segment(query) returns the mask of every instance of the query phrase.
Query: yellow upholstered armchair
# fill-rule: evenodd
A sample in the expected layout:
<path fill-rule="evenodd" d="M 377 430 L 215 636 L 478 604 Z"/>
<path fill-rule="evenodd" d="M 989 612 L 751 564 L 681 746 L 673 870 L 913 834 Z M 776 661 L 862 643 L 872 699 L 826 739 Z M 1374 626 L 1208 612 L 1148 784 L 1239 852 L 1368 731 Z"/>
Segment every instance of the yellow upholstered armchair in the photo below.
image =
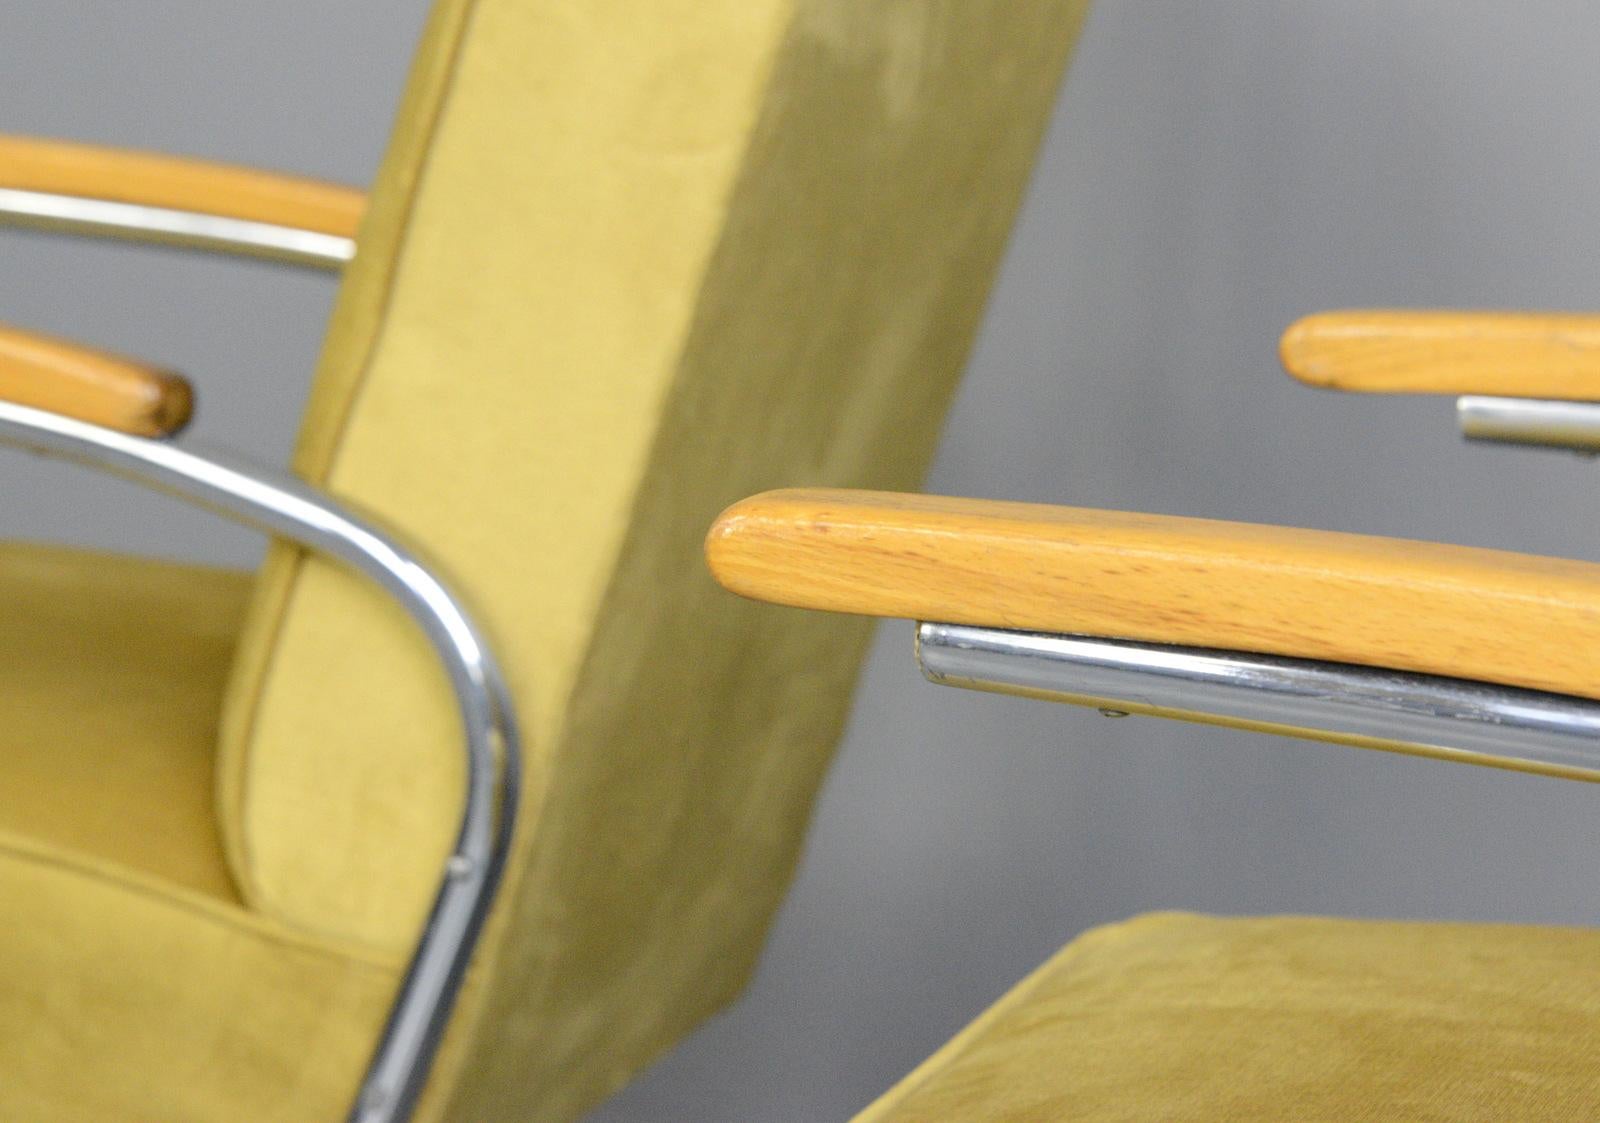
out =
<path fill-rule="evenodd" d="M 895 493 L 816 489 L 772 491 L 733 505 L 711 529 L 706 552 L 721 583 L 747 596 L 810 609 L 918 620 L 916 658 L 932 682 L 1096 707 L 1109 717 L 1149 714 L 1590 781 L 1600 779 L 1600 565 L 1430 543 L 1176 517 Z M 1089 932 L 1068 945 L 863 1114 L 861 1120 L 1402 1119 L 1594 1119 L 1600 1112 L 1593 1023 L 1600 1009 L 1600 931 L 1504 925 L 1361 921 L 1308 917 L 1222 918 L 1160 913 Z M 1600 319 L 1573 315 L 1376 311 L 1325 313 L 1298 321 L 1282 338 L 1284 365 L 1305 383 L 1350 390 L 1459 394 L 1459 422 L 1468 437 L 1596 451 L 1600 440 Z"/>
<path fill-rule="evenodd" d="M 914 488 L 967 351 L 1084 6 L 1079 0 L 912 5 L 884 0 L 676 0 L 648 5 L 519 0 L 440 0 L 429 20 L 381 170 L 369 192 L 162 157 L 21 138 L 0 141 L 0 217 L 10 224 L 265 257 L 344 273 L 291 472 L 254 468 L 171 439 L 190 415 L 192 388 L 173 371 L 14 328 L 0 329 L 0 441 L 128 477 L 267 531 L 275 542 L 257 574 L 11 543 L 0 551 L 0 1120 L 571 1119 L 740 990 L 789 878 L 812 797 L 837 736 L 868 631 L 861 621 L 771 611 L 724 595 L 700 564 L 704 526 L 738 497 L 779 486 Z"/>
<path fill-rule="evenodd" d="M 649 5 L 547 0 L 439 0 L 426 29 L 382 168 L 369 192 L 162 157 L 29 139 L 0 140 L 0 220 L 52 232 L 112 236 L 340 271 L 342 284 L 291 471 L 256 468 L 178 441 L 195 393 L 174 371 L 15 328 L 0 329 L 0 441 L 128 477 L 267 531 L 273 548 L 254 574 L 12 542 L 0 552 L 0 1121 L 534 1120 L 575 1118 L 740 991 L 788 881 L 875 614 L 920 618 L 920 660 L 935 680 L 1587 778 L 1596 775 L 1598 566 L 1351 536 L 912 496 L 966 353 L 1084 6 L 1081 0 L 663 0 Z M 1402 1118 L 1594 1117 L 1600 1100 L 1592 1063 L 1597 937 L 1575 930 L 1159 916 L 1082 937 L 871 1109 L 866 1118 L 1351 1118 L 1380 1103 Z M 1307 321 L 1285 343 L 1292 368 L 1325 386 L 1467 392 L 1463 420 L 1477 436 L 1592 443 L 1598 399 L 1593 325 L 1583 320 L 1354 314 Z M 719 590 L 702 563 L 704 530 L 732 504 L 710 539 L 715 574 L 736 591 L 829 612 L 778 612 Z"/>

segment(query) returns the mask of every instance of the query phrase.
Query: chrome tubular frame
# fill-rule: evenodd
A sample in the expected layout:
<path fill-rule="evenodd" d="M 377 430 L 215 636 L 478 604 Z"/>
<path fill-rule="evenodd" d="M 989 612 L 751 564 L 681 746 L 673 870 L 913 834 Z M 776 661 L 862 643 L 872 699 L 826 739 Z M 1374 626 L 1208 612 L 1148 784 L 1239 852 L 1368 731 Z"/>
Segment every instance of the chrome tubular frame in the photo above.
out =
<path fill-rule="evenodd" d="M 1592 454 L 1600 453 L 1600 403 L 1484 396 L 1464 396 L 1457 399 L 1458 426 L 1463 436 L 1470 440 L 1563 448 Z"/>
<path fill-rule="evenodd" d="M 450 588 L 389 534 L 293 477 L 244 465 L 226 456 L 193 453 L 162 441 L 134 437 L 31 408 L 0 402 L 0 442 L 119 475 L 136 483 L 202 505 L 226 517 L 340 561 L 368 577 L 401 604 L 422 629 L 448 673 L 465 732 L 466 796 L 461 825 L 430 913 L 349 1117 L 352 1123 L 391 1123 L 408 1118 L 421 1090 L 500 879 L 515 824 L 521 757 L 513 707 L 492 653 L 481 632 Z"/>
<path fill-rule="evenodd" d="M 104 236 L 247 256 L 335 271 L 343 268 L 354 256 L 355 244 L 352 238 L 280 225 L 195 212 L 36 191 L 0 188 L 0 224 L 69 233 Z"/>
<path fill-rule="evenodd" d="M 924 622 L 917 627 L 916 654 L 925 676 L 934 683 L 1090 705 L 1114 716 L 1139 712 L 1186 720 L 1220 722 L 1351 743 L 1447 750 L 1468 761 L 1600 776 L 1600 701 L 1443 677 L 1292 658 L 1067 635 L 1050 635 Z"/>

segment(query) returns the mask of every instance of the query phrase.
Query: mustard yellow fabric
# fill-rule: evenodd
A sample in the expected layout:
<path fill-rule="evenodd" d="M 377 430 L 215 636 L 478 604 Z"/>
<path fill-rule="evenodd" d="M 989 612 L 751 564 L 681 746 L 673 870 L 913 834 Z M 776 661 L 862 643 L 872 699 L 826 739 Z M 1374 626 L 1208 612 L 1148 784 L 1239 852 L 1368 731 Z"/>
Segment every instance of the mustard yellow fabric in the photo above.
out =
<path fill-rule="evenodd" d="M 0 544 L 0 903 L 0 1119 L 45 1123 L 102 1120 L 302 1120 L 342 1118 L 398 977 L 396 961 L 302 936 L 252 914 L 239 900 L 224 861 L 213 796 L 218 715 L 252 579 L 245 573 L 45 546 Z"/>
<path fill-rule="evenodd" d="M 699 540 L 722 505 L 782 483 L 909 487 L 920 478 L 978 318 L 1084 5 L 1078 0 L 927 5 L 880 0 L 447 1 L 436 11 L 340 302 L 306 421 L 298 469 L 393 521 L 455 575 L 496 638 L 524 724 L 529 762 L 518 845 L 480 963 L 489 980 L 454 1025 L 461 1063 L 435 1073 L 452 1119 L 566 1119 L 592 1103 L 738 990 L 789 878 L 813 794 L 838 733 L 865 639 L 865 625 L 744 604 L 718 591 L 703 570 Z M 252 908 L 305 931 L 393 953 L 411 943 L 459 808 L 458 735 L 443 683 L 421 641 L 381 596 L 334 568 L 280 549 L 266 567 L 227 704 L 220 803 L 232 866 Z"/>
<path fill-rule="evenodd" d="M 0 544 L 0 831 L 106 860 L 221 899 L 237 899 L 220 844 L 213 792 L 219 713 L 252 579 L 250 574 L 44 546 Z"/>
<path fill-rule="evenodd" d="M 1594 1120 L 1600 1115 L 1600 931 L 1502 925 L 1360 921 L 1291 917 L 1223 919 L 1183 914 L 1154 914 L 1089 932 L 1075 940 L 859 1117 L 857 1123 L 1028 1121 L 1317 1121 L 1406 1120 L 1415 1123 L 1526 1120 Z"/>
<path fill-rule="evenodd" d="M 0 927 L 0 1119 L 41 1123 L 116 1121 L 296 1123 L 343 1118 L 386 1011 L 397 974 L 396 965 L 310 940 L 231 903 L 8 833 L 0 833 L 0 892 L 5 921 Z"/>

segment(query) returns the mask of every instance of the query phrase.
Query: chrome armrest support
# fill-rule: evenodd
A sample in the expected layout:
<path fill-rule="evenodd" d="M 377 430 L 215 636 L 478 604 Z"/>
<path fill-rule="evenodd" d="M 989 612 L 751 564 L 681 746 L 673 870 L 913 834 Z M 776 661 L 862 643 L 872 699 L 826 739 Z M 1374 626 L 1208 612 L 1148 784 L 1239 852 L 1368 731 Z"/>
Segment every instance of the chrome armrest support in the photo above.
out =
<path fill-rule="evenodd" d="M 0 224 L 68 233 L 101 236 L 262 258 L 279 262 L 335 271 L 341 270 L 354 256 L 355 243 L 353 238 L 269 223 L 189 211 L 37 191 L 0 188 Z"/>
<path fill-rule="evenodd" d="M 1469 395 L 1457 398 L 1457 420 L 1462 435 L 1469 440 L 1560 448 L 1591 454 L 1600 454 L 1600 403 L 1573 401 Z"/>
<path fill-rule="evenodd" d="M 1600 781 L 1600 701 L 1444 677 L 1303 659 L 1067 635 L 1050 635 L 924 622 L 917 627 L 916 654 L 925 676 L 935 683 L 1092 706 L 1111 716 L 1140 713 L 1183 720 L 1231 724 L 1358 745 L 1446 751 L 1460 760 Z"/>
<path fill-rule="evenodd" d="M 130 436 L 31 408 L 0 402 L 0 442 L 112 473 L 213 510 L 219 514 L 337 560 L 368 577 L 395 599 L 420 626 L 448 672 L 465 734 L 466 796 L 461 826 L 430 913 L 349 1117 L 353 1123 L 387 1123 L 408 1118 L 421 1090 L 500 879 L 515 824 L 520 765 L 519 744 L 513 707 L 490 647 L 456 594 L 407 547 L 331 498 L 291 476 L 247 466 L 225 456 L 192 452 L 163 441 Z"/>

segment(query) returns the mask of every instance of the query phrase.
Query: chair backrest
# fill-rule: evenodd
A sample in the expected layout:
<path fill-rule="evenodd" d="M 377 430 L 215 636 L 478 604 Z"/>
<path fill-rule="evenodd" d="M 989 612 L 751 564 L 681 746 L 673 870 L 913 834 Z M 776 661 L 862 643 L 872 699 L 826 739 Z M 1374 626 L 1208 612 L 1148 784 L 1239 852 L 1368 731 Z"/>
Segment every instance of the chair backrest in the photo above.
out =
<path fill-rule="evenodd" d="M 754 606 L 717 591 L 702 567 L 700 539 L 722 505 L 780 484 L 911 488 L 923 472 L 967 351 L 1084 6 L 1083 0 L 657 0 L 444 0 L 432 16 L 336 312 L 297 454 L 298 471 L 396 524 L 455 577 L 496 639 L 521 716 L 529 761 L 517 848 L 441 1078 L 454 1118 L 562 1116 L 593 1102 L 740 988 L 788 881 L 817 784 L 840 729 L 867 632 L 854 622 Z M 445 685 L 421 641 L 383 597 L 336 568 L 279 547 L 264 569 L 228 707 L 219 797 L 234 871 L 253 906 L 309 930 L 398 952 L 412 942 L 460 809 L 458 734 Z"/>

